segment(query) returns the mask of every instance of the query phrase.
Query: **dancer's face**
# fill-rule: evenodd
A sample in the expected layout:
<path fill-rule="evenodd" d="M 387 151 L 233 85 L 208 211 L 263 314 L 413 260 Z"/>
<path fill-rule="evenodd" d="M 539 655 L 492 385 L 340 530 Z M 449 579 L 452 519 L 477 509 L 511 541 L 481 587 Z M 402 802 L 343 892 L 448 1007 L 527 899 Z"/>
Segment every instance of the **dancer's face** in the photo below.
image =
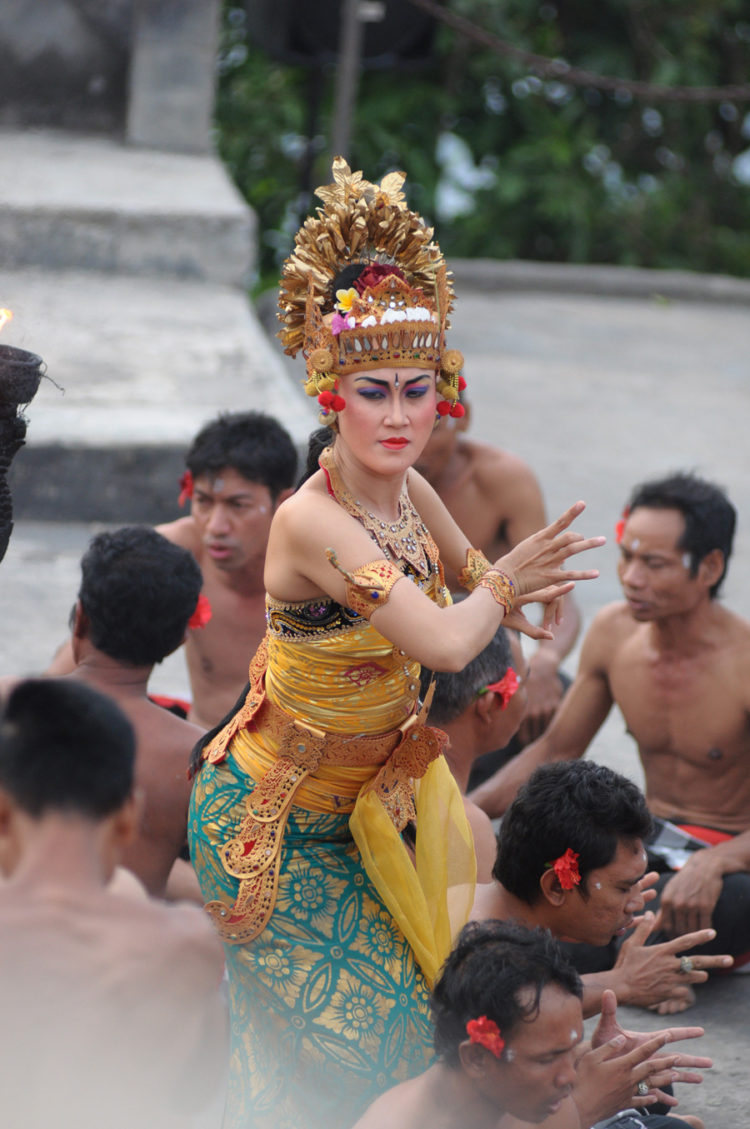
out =
<path fill-rule="evenodd" d="M 425 446 L 432 430 L 436 413 L 436 374 L 434 370 L 421 370 L 417 368 L 384 368 L 344 375 L 340 381 L 339 391 L 346 401 L 346 407 L 338 416 L 339 436 L 352 450 L 357 459 L 375 471 L 382 473 L 397 473 L 413 465 Z"/>

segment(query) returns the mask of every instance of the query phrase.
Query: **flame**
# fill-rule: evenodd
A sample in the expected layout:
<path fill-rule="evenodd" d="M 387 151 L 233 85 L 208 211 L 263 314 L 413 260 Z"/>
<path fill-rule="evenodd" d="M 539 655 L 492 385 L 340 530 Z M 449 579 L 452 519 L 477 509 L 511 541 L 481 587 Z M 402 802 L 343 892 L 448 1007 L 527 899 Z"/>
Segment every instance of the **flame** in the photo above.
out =
<path fill-rule="evenodd" d="M 0 308 L 0 331 L 4 327 L 6 323 L 12 319 L 13 315 L 9 309 L 5 308 Z"/>

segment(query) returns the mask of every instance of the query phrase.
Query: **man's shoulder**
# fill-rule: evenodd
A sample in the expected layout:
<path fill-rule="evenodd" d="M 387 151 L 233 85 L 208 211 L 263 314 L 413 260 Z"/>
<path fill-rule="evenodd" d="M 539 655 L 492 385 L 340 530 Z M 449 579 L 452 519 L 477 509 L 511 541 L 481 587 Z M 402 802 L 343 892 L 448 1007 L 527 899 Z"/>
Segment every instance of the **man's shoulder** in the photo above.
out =
<path fill-rule="evenodd" d="M 586 633 L 583 645 L 590 651 L 594 648 L 600 651 L 604 648 L 611 653 L 632 635 L 637 630 L 638 626 L 629 611 L 627 604 L 622 601 L 616 601 L 606 605 L 597 611 Z"/>
<path fill-rule="evenodd" d="M 537 478 L 530 466 L 518 455 L 485 442 L 471 439 L 461 439 L 459 446 L 459 451 L 470 467 L 474 475 L 481 480 L 491 480 L 499 475 L 502 483 L 517 484 L 515 483 L 537 482 Z"/>
<path fill-rule="evenodd" d="M 185 516 L 168 523 L 161 524 L 155 527 L 156 531 L 170 541 L 192 552 L 197 558 L 200 554 L 202 542 L 198 527 L 191 516 Z"/>

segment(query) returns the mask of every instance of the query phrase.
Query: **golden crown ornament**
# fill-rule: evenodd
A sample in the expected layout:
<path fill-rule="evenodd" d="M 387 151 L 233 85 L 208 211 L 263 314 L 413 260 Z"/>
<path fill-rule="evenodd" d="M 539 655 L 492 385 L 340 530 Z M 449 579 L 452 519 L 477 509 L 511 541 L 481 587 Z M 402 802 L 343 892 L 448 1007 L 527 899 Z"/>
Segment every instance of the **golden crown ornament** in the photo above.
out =
<path fill-rule="evenodd" d="M 393 171 L 377 185 L 364 180 L 361 172 L 353 173 L 341 156 L 333 161 L 333 183 L 315 190 L 324 205 L 305 221 L 295 239 L 295 249 L 284 264 L 279 293 L 280 336 L 286 353 L 294 357 L 301 349 L 307 363 L 306 393 L 319 399 L 322 420 L 330 425 L 346 403 L 337 390 L 341 374 L 387 367 L 413 367 L 437 370 L 437 389 L 442 398 L 436 407 L 440 415 L 464 415 L 458 394 L 466 385 L 461 373 L 464 358 L 458 350 L 445 350 L 445 333 L 453 300 L 451 277 L 432 231 L 420 216 L 407 208 L 402 189 L 406 174 Z M 334 280 L 346 266 L 354 267 L 352 285 L 333 292 Z"/>

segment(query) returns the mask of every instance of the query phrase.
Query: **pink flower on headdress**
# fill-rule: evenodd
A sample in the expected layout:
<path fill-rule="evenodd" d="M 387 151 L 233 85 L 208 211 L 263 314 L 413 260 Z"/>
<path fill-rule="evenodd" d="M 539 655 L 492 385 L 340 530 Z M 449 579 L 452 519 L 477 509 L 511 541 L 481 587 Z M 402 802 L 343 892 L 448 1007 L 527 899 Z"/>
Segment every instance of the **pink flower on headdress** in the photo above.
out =
<path fill-rule="evenodd" d="M 342 330 L 355 327 L 356 322 L 353 315 L 342 316 L 339 312 L 334 312 L 331 323 L 331 332 L 334 336 L 338 336 Z"/>
<path fill-rule="evenodd" d="M 475 1043 L 483 1046 L 487 1049 L 497 1058 L 501 1057 L 505 1044 L 498 1025 L 486 1016 L 481 1016 L 477 1019 L 469 1020 L 466 1025 L 466 1030 L 471 1043 Z"/>
<path fill-rule="evenodd" d="M 210 602 L 206 596 L 201 593 L 198 598 L 197 604 L 195 609 L 187 624 L 188 628 L 192 630 L 200 629 L 205 627 L 212 617 L 212 610 Z"/>
<path fill-rule="evenodd" d="M 562 889 L 567 891 L 571 890 L 582 881 L 578 866 L 579 855 L 570 848 L 566 848 L 566 852 L 547 866 L 553 869 Z"/>
<path fill-rule="evenodd" d="M 178 504 L 181 508 L 187 500 L 192 499 L 194 490 L 194 481 L 193 476 L 190 470 L 186 470 L 181 477 L 179 483 L 181 490 L 178 499 Z"/>
<path fill-rule="evenodd" d="M 403 281 L 406 281 L 405 275 L 401 269 L 394 265 L 389 264 L 373 263 L 366 268 L 354 282 L 354 287 L 361 296 L 366 288 L 375 286 L 383 279 L 393 274 Z"/>

